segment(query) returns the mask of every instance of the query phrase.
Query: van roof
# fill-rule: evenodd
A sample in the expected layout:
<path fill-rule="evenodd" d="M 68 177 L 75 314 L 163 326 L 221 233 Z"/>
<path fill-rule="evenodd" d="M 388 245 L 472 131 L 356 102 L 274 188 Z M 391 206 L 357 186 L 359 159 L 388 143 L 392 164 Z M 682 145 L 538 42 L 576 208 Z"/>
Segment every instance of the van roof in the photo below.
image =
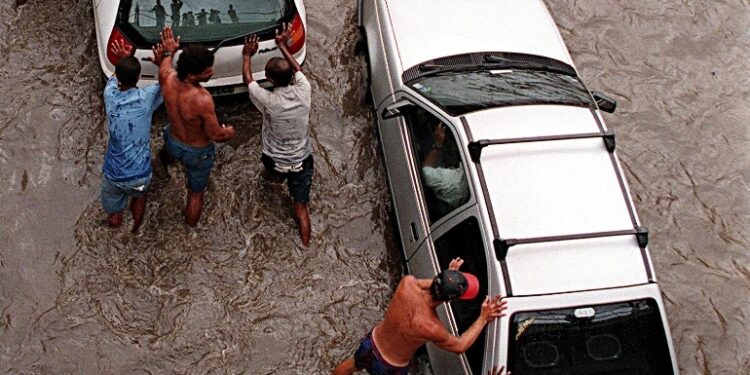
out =
<path fill-rule="evenodd" d="M 608 146 L 614 146 L 613 140 L 596 111 L 586 108 L 552 105 L 529 105 L 493 109 L 471 113 L 464 117 L 470 143 L 469 147 L 478 162 L 479 185 L 484 190 L 495 237 L 506 242 L 500 242 L 499 258 L 507 270 L 506 283 L 514 295 L 535 295 L 636 285 L 650 282 L 651 274 L 645 243 L 639 243 L 636 232 L 642 232 L 616 157 Z M 501 143 L 510 139 L 512 143 Z"/>

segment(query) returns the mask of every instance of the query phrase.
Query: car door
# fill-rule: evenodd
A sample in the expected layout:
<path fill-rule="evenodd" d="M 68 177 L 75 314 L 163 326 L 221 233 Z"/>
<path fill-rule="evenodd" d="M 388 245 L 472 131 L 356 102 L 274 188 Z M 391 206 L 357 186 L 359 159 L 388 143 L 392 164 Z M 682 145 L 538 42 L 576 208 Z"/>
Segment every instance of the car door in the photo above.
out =
<path fill-rule="evenodd" d="M 479 315 L 484 296 L 488 295 L 490 278 L 483 232 L 476 206 L 461 212 L 435 229 L 424 246 L 420 247 L 420 251 L 431 251 L 436 263 L 437 270 L 446 270 L 451 260 L 460 257 L 465 261 L 459 271 L 474 274 L 478 278 L 480 285 L 479 295 L 472 301 L 455 301 L 440 306 L 439 315 L 444 324 L 454 335 L 459 336 L 466 331 Z M 433 368 L 437 374 L 482 374 L 483 367 L 485 360 L 486 332 L 488 332 L 488 324 L 467 352 L 460 356 L 440 349 L 429 343 L 427 348 Z"/>
<path fill-rule="evenodd" d="M 376 111 L 378 118 L 378 128 L 390 189 L 403 249 L 406 261 L 414 253 L 420 243 L 424 241 L 427 233 L 427 229 L 423 206 L 420 199 L 419 186 L 413 164 L 411 152 L 412 148 L 406 130 L 406 124 L 403 116 L 384 118 L 385 109 L 402 97 L 398 96 L 385 99 L 381 106 Z"/>

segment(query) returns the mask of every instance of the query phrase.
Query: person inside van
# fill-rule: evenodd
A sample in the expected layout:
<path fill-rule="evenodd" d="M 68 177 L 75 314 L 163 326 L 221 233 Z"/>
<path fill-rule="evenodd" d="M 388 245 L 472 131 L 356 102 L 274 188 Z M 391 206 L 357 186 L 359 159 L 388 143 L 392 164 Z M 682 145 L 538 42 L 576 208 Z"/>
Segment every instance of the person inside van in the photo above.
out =
<path fill-rule="evenodd" d="M 431 149 L 424 157 L 422 163 L 422 176 L 425 185 L 432 190 L 436 198 L 448 206 L 447 209 L 449 211 L 456 208 L 467 201 L 469 194 L 469 189 L 467 180 L 460 161 L 455 152 L 446 153 L 446 130 L 445 126 L 442 122 L 438 122 L 433 132 L 433 144 Z"/>

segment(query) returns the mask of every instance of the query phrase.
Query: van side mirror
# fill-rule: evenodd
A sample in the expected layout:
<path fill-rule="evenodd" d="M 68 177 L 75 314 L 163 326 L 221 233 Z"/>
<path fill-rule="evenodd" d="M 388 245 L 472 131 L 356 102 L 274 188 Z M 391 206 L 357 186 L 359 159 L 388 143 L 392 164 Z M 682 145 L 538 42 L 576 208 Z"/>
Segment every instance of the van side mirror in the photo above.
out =
<path fill-rule="evenodd" d="M 405 115 L 414 105 L 413 103 L 407 100 L 403 99 L 393 103 L 385 107 L 380 116 L 384 119 L 390 119 L 401 116 Z"/>
<path fill-rule="evenodd" d="M 609 113 L 614 113 L 617 106 L 617 102 L 613 99 L 599 92 L 593 91 L 592 92 L 593 97 L 599 109 L 600 110 Z"/>

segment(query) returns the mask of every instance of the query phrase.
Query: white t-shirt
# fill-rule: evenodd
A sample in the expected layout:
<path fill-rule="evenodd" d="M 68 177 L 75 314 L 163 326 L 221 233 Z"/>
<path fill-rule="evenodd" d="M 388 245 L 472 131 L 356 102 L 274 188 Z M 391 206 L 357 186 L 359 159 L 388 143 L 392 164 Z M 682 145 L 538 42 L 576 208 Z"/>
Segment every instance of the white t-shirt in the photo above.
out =
<path fill-rule="evenodd" d="M 468 183 L 460 164 L 458 168 L 454 168 L 432 167 L 426 166 L 422 168 L 422 172 L 425 184 L 432 190 L 437 198 L 448 204 L 451 208 L 455 208 L 466 201 L 469 195 Z"/>
<path fill-rule="evenodd" d="M 312 146 L 309 140 L 309 115 L 311 104 L 311 86 L 305 75 L 301 72 L 296 72 L 291 85 L 284 87 L 276 87 L 272 91 L 262 88 L 255 80 L 248 85 L 249 97 L 255 106 L 259 109 L 263 116 L 262 139 L 262 152 L 273 159 L 275 163 L 281 166 L 291 166 L 298 165 L 312 153 Z"/>

